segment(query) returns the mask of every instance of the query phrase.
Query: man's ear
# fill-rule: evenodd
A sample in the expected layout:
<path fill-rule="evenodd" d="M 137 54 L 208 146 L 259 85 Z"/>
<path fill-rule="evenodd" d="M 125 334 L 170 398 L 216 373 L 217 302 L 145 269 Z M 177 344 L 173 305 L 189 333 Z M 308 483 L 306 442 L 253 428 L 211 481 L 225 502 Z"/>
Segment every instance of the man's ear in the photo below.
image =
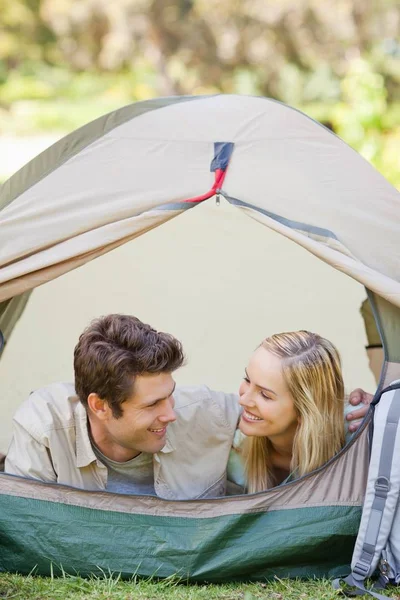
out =
<path fill-rule="evenodd" d="M 87 400 L 88 407 L 92 414 L 96 416 L 99 420 L 105 420 L 109 417 L 111 410 L 109 405 L 106 401 L 102 399 L 95 393 L 90 393 Z"/>

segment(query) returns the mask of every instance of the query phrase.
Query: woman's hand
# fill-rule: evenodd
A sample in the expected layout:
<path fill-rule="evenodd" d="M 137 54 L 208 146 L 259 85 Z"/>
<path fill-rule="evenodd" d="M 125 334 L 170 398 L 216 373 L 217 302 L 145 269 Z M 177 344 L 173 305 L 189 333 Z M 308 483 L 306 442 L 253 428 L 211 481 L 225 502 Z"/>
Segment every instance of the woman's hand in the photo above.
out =
<path fill-rule="evenodd" d="M 357 409 L 347 414 L 346 419 L 351 422 L 348 428 L 350 432 L 355 432 L 358 428 L 362 420 L 368 412 L 369 406 L 373 398 L 373 394 L 369 394 L 360 388 L 357 388 L 350 393 L 349 399 L 349 403 L 354 406 L 357 406 Z"/>

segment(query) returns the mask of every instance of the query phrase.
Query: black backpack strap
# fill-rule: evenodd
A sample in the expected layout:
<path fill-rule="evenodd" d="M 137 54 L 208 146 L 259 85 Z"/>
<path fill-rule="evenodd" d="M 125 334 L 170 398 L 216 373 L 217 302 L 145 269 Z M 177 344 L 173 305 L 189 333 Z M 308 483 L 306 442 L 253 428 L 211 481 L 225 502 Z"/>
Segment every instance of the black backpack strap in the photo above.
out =
<path fill-rule="evenodd" d="M 371 403 L 371 406 L 375 406 L 380 400 L 382 395 L 387 392 L 398 389 L 400 389 L 400 381 L 398 381 L 381 390 L 373 399 Z"/>

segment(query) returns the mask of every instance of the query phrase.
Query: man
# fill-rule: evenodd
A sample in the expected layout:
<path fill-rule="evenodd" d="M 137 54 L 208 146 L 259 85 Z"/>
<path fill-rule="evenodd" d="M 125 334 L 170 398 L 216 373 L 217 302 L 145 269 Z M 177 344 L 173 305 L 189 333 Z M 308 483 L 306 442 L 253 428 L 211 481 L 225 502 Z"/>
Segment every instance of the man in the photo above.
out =
<path fill-rule="evenodd" d="M 239 406 L 235 395 L 213 392 L 204 386 L 176 390 L 172 374 L 184 361 L 182 346 L 173 336 L 158 332 L 134 317 L 122 315 L 110 315 L 94 321 L 81 335 L 74 353 L 75 387 L 71 384 L 54 384 L 34 392 L 17 412 L 14 418 L 14 433 L 5 463 L 5 472 L 50 482 L 56 482 L 90 490 L 107 490 L 116 492 L 156 494 L 165 498 L 196 498 L 222 495 L 225 491 L 225 472 L 232 440 L 239 416 Z"/>
<path fill-rule="evenodd" d="M 169 499 L 181 499 L 219 496 L 226 493 L 226 467 L 240 412 L 237 395 L 211 391 L 205 386 L 176 389 L 172 374 L 184 363 L 182 345 L 172 336 L 155 330 L 134 317 L 123 315 L 108 315 L 92 322 L 80 337 L 74 353 L 75 387 L 71 384 L 54 384 L 32 393 L 14 416 L 14 433 L 5 464 L 5 472 L 49 482 L 56 482 L 90 490 L 105 490 L 120 493 L 154 494 Z M 360 418 L 367 410 L 365 406 L 354 413 Z M 362 391 L 354 393 L 356 404 Z"/>

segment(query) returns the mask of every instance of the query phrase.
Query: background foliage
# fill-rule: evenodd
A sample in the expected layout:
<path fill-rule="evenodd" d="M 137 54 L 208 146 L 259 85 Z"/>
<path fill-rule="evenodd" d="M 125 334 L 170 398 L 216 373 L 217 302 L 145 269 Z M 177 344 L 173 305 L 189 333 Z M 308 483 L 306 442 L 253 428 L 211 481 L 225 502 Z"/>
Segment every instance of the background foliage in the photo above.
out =
<path fill-rule="evenodd" d="M 160 95 L 226 93 L 263 95 L 275 98 L 301 109 L 330 127 L 374 164 L 395 185 L 400 186 L 400 15 L 397 0 L 200 0 L 31 0 L 0 0 L 0 133 L 31 133 L 37 131 L 68 131 L 102 114 L 127 103 Z"/>

